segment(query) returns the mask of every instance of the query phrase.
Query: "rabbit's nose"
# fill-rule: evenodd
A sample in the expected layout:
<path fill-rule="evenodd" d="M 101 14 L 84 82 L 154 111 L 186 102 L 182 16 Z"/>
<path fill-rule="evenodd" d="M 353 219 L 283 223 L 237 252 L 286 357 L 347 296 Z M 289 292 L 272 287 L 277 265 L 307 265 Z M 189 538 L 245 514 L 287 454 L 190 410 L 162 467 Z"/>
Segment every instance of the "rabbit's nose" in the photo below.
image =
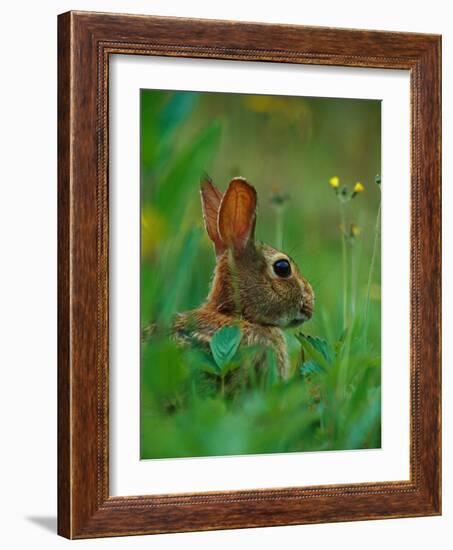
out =
<path fill-rule="evenodd" d="M 314 308 L 314 295 L 312 291 L 304 295 L 301 310 L 304 315 L 309 319 L 312 317 Z"/>

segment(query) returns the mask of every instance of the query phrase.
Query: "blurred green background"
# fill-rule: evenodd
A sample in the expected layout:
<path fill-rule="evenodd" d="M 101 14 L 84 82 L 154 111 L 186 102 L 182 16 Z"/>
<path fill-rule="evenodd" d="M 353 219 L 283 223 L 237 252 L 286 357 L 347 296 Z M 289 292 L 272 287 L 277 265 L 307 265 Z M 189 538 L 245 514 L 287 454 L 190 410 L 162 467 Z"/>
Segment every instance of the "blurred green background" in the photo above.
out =
<path fill-rule="evenodd" d="M 141 458 L 153 458 L 365 448 L 380 447 L 380 180 L 381 106 L 379 101 L 363 100 L 141 90 L 141 212 L 142 216 L 141 297 L 142 355 L 141 366 Z M 266 376 L 257 379 L 248 371 L 247 358 L 238 353 L 232 366 L 242 373 L 242 383 L 226 389 L 204 353 L 178 348 L 169 337 L 174 313 L 198 307 L 206 297 L 215 262 L 214 250 L 203 228 L 199 192 L 200 177 L 206 172 L 223 192 L 232 176 L 243 176 L 256 187 L 258 194 L 257 238 L 290 254 L 315 290 L 316 302 L 313 319 L 287 335 L 293 374 L 288 381 L 277 380 L 270 358 Z"/>

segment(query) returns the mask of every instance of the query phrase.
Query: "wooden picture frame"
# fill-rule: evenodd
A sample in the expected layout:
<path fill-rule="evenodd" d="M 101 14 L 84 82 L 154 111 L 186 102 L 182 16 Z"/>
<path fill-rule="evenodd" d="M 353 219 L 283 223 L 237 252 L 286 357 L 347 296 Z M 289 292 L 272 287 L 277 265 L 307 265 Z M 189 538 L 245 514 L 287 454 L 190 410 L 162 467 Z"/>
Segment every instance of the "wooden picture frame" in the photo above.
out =
<path fill-rule="evenodd" d="M 441 513 L 441 128 L 441 38 L 436 35 L 324 28 L 81 12 L 60 14 L 58 24 L 58 253 L 59 259 L 58 290 L 58 533 L 69 538 L 80 538 L 281 525 L 436 515 Z M 411 237 L 410 481 L 239 491 L 123 497 L 109 496 L 109 338 L 109 297 L 108 114 L 109 58 L 112 54 L 206 58 L 410 70 L 411 120 Z"/>

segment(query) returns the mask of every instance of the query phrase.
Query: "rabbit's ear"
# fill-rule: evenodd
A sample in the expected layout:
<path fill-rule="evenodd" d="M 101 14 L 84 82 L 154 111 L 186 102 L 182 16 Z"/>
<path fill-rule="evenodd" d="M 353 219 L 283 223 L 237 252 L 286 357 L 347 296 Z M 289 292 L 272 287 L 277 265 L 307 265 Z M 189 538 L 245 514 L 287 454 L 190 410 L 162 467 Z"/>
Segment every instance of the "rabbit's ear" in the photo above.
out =
<path fill-rule="evenodd" d="M 227 247 L 231 247 L 238 252 L 242 252 L 250 242 L 253 242 L 256 217 L 256 211 L 257 197 L 255 188 L 242 178 L 234 178 L 230 183 L 225 193 L 220 205 L 218 221 L 218 231 L 222 241 Z"/>
<path fill-rule="evenodd" d="M 206 229 L 209 237 L 214 244 L 216 256 L 219 256 L 227 249 L 220 237 L 218 230 L 218 212 L 222 198 L 222 194 L 206 174 L 202 179 L 200 191 L 203 216 Z"/>

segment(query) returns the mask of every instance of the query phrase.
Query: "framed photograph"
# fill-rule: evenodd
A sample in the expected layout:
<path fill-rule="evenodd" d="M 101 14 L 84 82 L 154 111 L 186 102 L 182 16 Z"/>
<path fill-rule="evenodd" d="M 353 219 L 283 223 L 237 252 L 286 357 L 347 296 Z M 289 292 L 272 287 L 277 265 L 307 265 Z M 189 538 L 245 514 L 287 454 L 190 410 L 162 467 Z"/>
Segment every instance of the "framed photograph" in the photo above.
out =
<path fill-rule="evenodd" d="M 432 35 L 80 12 L 59 15 L 58 196 L 59 211 L 58 532 L 67 538 L 80 538 L 436 515 L 441 514 L 441 299 L 441 128 L 440 37 Z"/>

